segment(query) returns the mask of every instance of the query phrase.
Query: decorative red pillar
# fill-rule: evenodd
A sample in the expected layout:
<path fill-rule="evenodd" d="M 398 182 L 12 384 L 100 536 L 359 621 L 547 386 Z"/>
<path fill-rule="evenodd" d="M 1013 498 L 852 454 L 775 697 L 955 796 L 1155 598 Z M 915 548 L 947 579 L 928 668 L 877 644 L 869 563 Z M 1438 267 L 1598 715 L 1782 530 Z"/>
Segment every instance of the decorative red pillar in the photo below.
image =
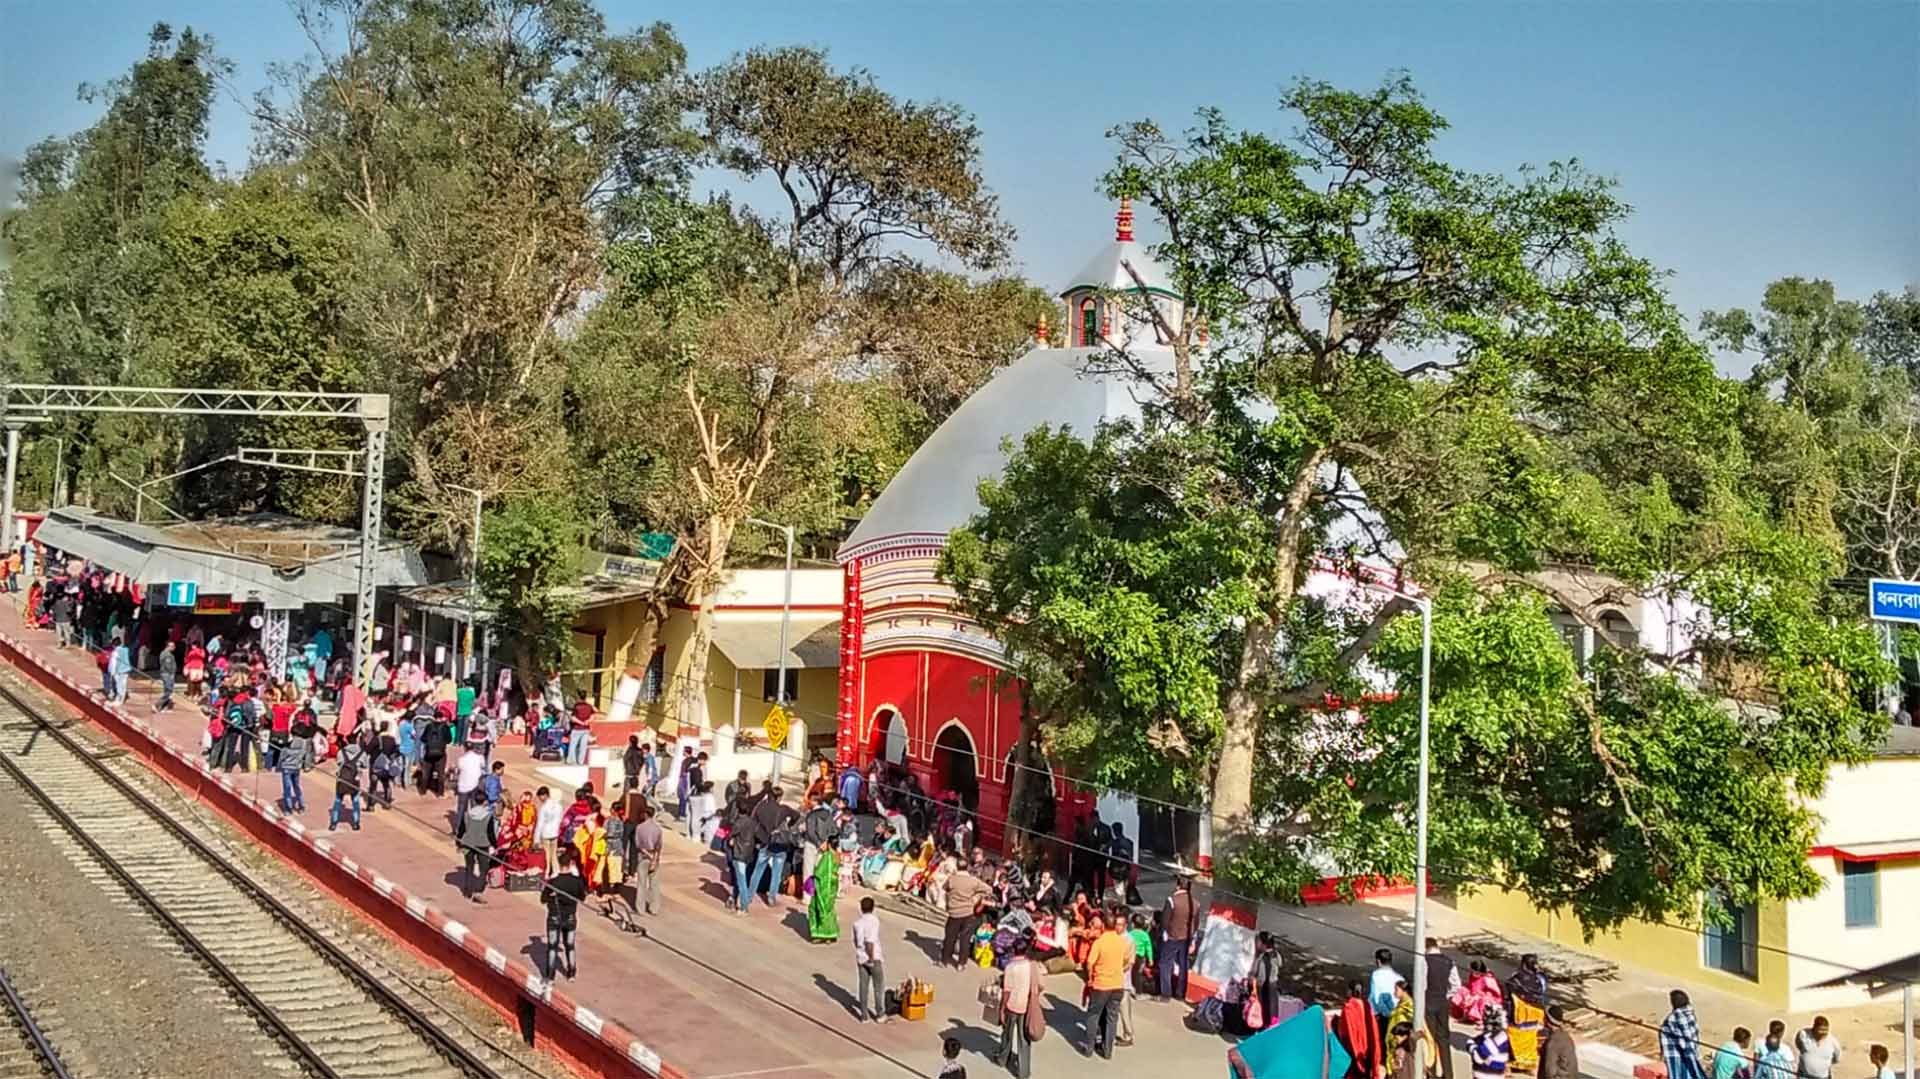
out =
<path fill-rule="evenodd" d="M 854 558 L 843 565 L 843 591 L 839 667 L 839 685 L 840 693 L 836 738 L 837 759 L 841 768 L 858 765 L 859 749 L 861 692 L 863 675 L 862 650 L 864 623 L 861 595 L 861 559 Z"/>

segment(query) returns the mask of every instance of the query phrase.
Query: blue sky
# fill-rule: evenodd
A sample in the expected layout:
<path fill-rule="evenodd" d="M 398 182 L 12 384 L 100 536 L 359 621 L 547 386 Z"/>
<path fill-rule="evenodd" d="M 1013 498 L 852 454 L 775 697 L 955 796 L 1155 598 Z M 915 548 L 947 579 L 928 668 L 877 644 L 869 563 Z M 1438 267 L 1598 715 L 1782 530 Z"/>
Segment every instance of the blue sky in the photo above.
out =
<path fill-rule="evenodd" d="M 947 98 L 975 112 L 985 137 L 985 169 L 1019 235 L 1020 270 L 1054 287 L 1111 233 L 1111 212 L 1094 187 L 1112 155 L 1103 132 L 1121 121 L 1148 116 L 1179 128 L 1199 105 L 1219 105 L 1238 126 L 1284 131 L 1290 123 L 1274 107 L 1278 89 L 1300 74 L 1362 88 L 1403 67 L 1453 125 L 1442 149 L 1457 164 L 1488 171 L 1572 157 L 1617 180 L 1637 212 L 1626 231 L 1635 248 L 1673 272 L 1672 293 L 1686 311 L 1754 304 L 1767 280 L 1787 274 L 1828 277 L 1854 297 L 1920 280 L 1920 2 L 1427 3 L 1422 5 L 1079 2 L 836 0 L 638 4 L 603 0 L 615 26 L 664 19 L 676 27 L 697 69 L 754 44 L 806 43 L 827 47 L 838 64 L 869 67 L 884 87 L 902 96 Z M 306 45 L 286 7 L 271 1 L 0 0 L 0 154 L 13 157 L 41 135 L 83 127 L 95 114 L 73 88 L 124 72 L 156 18 L 210 32 L 248 90 L 263 83 L 266 62 L 302 56 Z M 238 106 L 225 102 L 216 116 L 212 155 L 243 163 L 250 137 Z"/>

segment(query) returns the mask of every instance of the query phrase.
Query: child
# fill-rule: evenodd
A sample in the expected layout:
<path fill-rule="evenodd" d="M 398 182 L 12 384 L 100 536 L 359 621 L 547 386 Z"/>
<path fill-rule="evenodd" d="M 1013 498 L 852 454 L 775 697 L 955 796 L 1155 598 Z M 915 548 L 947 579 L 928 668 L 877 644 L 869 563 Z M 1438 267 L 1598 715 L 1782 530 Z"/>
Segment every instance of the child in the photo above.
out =
<path fill-rule="evenodd" d="M 504 789 L 504 762 L 495 761 L 492 765 L 490 772 L 482 781 L 482 788 L 487 801 L 490 807 L 497 807 L 502 797 Z"/>
<path fill-rule="evenodd" d="M 989 910 L 984 913 L 979 926 L 974 935 L 973 944 L 973 956 L 978 966 L 991 969 L 994 965 L 994 953 L 992 945 L 997 919 L 996 912 Z"/>
<path fill-rule="evenodd" d="M 937 1079 L 966 1079 L 965 1067 L 958 1062 L 961 1044 L 957 1038 L 948 1037 L 943 1040 L 943 1063 Z"/>
<path fill-rule="evenodd" d="M 624 855 L 628 828 L 626 800 L 624 798 L 613 805 L 611 815 L 606 819 L 604 840 L 606 855 L 606 868 L 605 875 L 606 887 L 610 890 L 618 889 L 626 880 L 624 873 Z"/>

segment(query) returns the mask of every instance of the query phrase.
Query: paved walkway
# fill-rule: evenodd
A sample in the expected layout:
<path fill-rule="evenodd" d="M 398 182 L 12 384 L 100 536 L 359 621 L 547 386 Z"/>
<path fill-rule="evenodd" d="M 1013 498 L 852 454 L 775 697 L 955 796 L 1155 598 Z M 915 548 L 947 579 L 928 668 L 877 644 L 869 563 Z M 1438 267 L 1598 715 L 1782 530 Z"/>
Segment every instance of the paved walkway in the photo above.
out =
<path fill-rule="evenodd" d="M 861 889 L 841 895 L 842 945 L 816 946 L 807 941 L 804 906 L 791 898 L 742 918 L 726 912 L 719 860 L 679 832 L 668 834 L 661 913 L 632 931 L 603 915 L 583 917 L 579 938 L 580 979 L 559 984 L 573 999 L 642 1036 L 664 1061 L 699 1079 L 753 1076 L 771 1079 L 885 1079 L 938 1073 L 942 1036 L 959 1037 L 972 1075 L 994 1070 L 980 1055 L 992 1050 L 999 1034 L 981 1019 L 976 993 L 986 971 L 953 972 L 933 966 L 940 928 L 890 907 L 884 915 L 887 979 L 896 984 L 911 974 L 934 984 L 937 995 L 925 1022 L 862 1026 L 851 1017 L 856 978 L 849 932 Z M 509 957 L 540 964 L 544 959 L 544 912 L 535 894 L 488 891 L 485 904 L 471 904 L 460 896 L 461 866 L 449 834 L 454 801 L 409 793 L 398 795 L 395 808 L 367 814 L 361 832 L 343 827 L 327 836 L 341 852 L 443 910 Z M 1194 1035 L 1180 1024 L 1186 1009 L 1143 1002 L 1136 1010 L 1137 1045 L 1117 1052 L 1113 1065 L 1081 1058 L 1072 1048 L 1080 1037 L 1080 979 L 1062 974 L 1047 983 L 1050 1035 L 1035 1047 L 1037 1076 L 1090 1076 L 1120 1068 L 1139 1075 L 1199 1074 L 1224 1067 L 1225 1040 Z M 78 650 L 58 651 L 49 632 L 23 628 L 12 603 L 0 603 L 0 628 L 84 686 L 98 683 L 92 658 Z M 137 682 L 127 705 L 180 747 L 197 747 L 204 720 L 192 705 L 151 715 L 154 686 Z M 508 744 L 496 756 L 506 762 L 509 790 L 557 785 L 537 774 L 523 746 Z M 305 777 L 308 811 L 301 819 L 311 828 L 324 829 L 331 781 L 316 770 Z M 270 802 L 280 793 L 277 773 L 235 774 L 234 781 Z"/>
<path fill-rule="evenodd" d="M 638 1033 L 667 1062 L 698 1079 L 884 1077 L 936 1074 L 942 1035 L 960 1037 L 972 1075 L 996 1073 L 983 1058 L 997 1041 L 974 1001 L 985 971 L 951 972 L 933 965 L 941 927 L 914 903 L 882 897 L 888 979 L 896 984 L 910 974 L 935 984 L 937 996 L 925 1022 L 868 1027 L 851 1020 L 855 976 L 850 943 L 816 947 L 806 940 L 804 905 L 791 899 L 742 919 L 726 912 L 721 861 L 676 831 L 669 831 L 661 914 L 635 930 L 603 915 L 582 919 L 579 981 L 560 984 L 576 1001 Z M 434 905 L 511 958 L 543 962 L 543 911 L 534 895 L 488 891 L 485 904 L 470 904 L 460 895 L 461 867 L 449 835 L 454 800 L 407 793 L 391 809 L 369 813 L 360 833 L 344 828 L 328 836 L 345 854 Z M 1595 961 L 1559 946 L 1501 932 L 1435 903 L 1430 909 L 1431 928 L 1456 954 L 1508 958 L 1533 950 L 1579 988 L 1583 1068 L 1588 1075 L 1619 1079 L 1656 1053 L 1652 1030 L 1663 1013 L 1668 980 L 1649 973 L 1611 968 L 1594 972 Z M 1368 965 L 1373 948 L 1390 945 L 1403 958 L 1411 934 L 1410 897 L 1313 908 L 1265 906 L 1259 923 L 1286 938 L 1288 975 L 1324 997 Z M 1036 1076 L 1094 1076 L 1122 1066 L 1129 1075 L 1187 1075 L 1223 1066 L 1225 1040 L 1192 1034 L 1181 1023 L 1186 1008 L 1141 1001 L 1137 1010 L 1138 1045 L 1118 1052 L 1112 1065 L 1080 1058 L 1073 1047 L 1081 1038 L 1078 976 L 1061 975 L 1047 984 L 1051 1035 L 1036 1047 Z M 50 633 L 22 628 L 14 604 L 0 602 L 0 632 L 15 637 L 82 685 L 98 684 L 91 656 L 55 648 Z M 1898 1032 L 1881 1007 L 1835 1012 L 1836 1025 L 1847 1045 L 1887 1041 L 1899 1063 Z M 1762 1027 L 1751 1006 L 1708 988 L 1690 987 L 1710 1038 L 1738 1023 Z M 539 773 L 522 745 L 500 746 L 512 793 L 546 784 L 564 799 L 563 785 Z M 185 702 L 150 722 L 179 747 L 197 747 L 204 720 Z M 306 776 L 307 826 L 324 829 L 331 780 L 317 771 Z M 279 797 L 277 773 L 233 776 L 265 801 Z M 136 680 L 129 711 L 149 716 L 155 686 Z M 849 929 L 862 890 L 841 896 L 842 931 Z M 1456 1075 L 1467 1075 L 1464 1030 L 1455 1030 Z"/>

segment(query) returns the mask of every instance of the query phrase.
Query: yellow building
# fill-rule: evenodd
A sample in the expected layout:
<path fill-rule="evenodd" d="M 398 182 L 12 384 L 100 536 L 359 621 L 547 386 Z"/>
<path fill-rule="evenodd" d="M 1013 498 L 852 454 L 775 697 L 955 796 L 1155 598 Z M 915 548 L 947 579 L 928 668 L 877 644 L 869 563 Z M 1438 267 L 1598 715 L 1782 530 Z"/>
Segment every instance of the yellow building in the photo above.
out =
<path fill-rule="evenodd" d="M 711 755 L 709 775 L 729 777 L 742 768 L 757 778 L 774 773 L 774 754 L 765 748 L 764 722 L 776 698 L 786 573 L 778 569 L 731 570 L 717 599 L 705 676 L 699 688 L 688 685 L 696 612 L 683 604 L 671 607 L 648 656 L 637 655 L 648 613 L 646 596 L 636 595 L 583 610 L 575 621 L 576 653 L 583 665 L 566 673 L 569 686 L 590 696 L 607 718 L 607 736 L 597 736 L 600 745 L 609 747 L 627 719 L 670 740 L 695 738 Z M 783 772 L 793 775 L 813 747 L 831 751 L 838 698 L 839 627 L 842 581 L 837 569 L 795 569 L 786 653 L 788 710 L 794 722 L 783 752 Z M 697 697 L 693 723 L 683 728 L 679 720 L 683 695 Z"/>
<path fill-rule="evenodd" d="M 1462 914 L 1608 959 L 1742 996 L 1777 1012 L 1797 1012 L 1866 1002 L 1864 987 L 1823 984 L 1912 954 L 1920 940 L 1920 845 L 1907 807 L 1920 786 L 1920 729 L 1895 726 L 1880 755 L 1859 767 L 1836 768 L 1816 808 L 1822 819 L 1819 842 L 1808 853 L 1809 863 L 1825 882 L 1817 896 L 1793 902 L 1770 902 L 1738 911 L 1730 929 L 1701 926 L 1699 918 L 1671 925 L 1632 921 L 1587 940 L 1578 920 L 1564 913 L 1537 909 L 1522 893 L 1482 888 L 1451 901 Z"/>

